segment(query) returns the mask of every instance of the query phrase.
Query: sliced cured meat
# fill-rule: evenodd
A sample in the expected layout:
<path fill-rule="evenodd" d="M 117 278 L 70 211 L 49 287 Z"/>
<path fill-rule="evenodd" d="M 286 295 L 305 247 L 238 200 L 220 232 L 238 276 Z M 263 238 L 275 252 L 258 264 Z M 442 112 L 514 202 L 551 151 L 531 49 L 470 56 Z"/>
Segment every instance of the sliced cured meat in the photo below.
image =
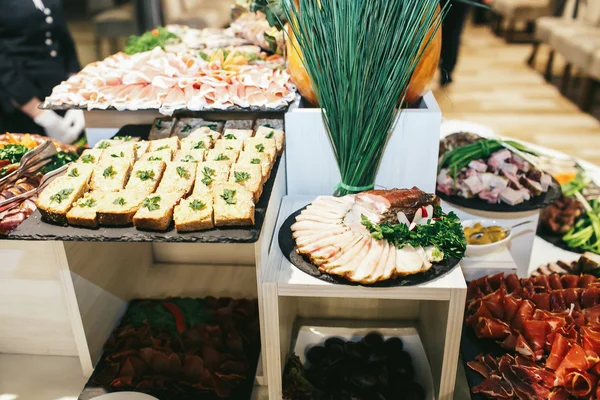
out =
<path fill-rule="evenodd" d="M 366 281 L 372 281 L 370 279 L 373 275 L 382 258 L 389 252 L 389 243 L 386 241 L 373 239 L 370 251 L 358 266 L 352 270 L 349 276 L 350 280 L 357 282 Z"/>
<path fill-rule="evenodd" d="M 546 337 L 548 333 L 548 325 L 545 321 L 527 320 L 524 323 L 524 331 L 523 333 L 527 341 L 536 355 L 536 359 L 541 359 L 543 352 L 544 347 L 546 343 Z"/>
<path fill-rule="evenodd" d="M 533 318 L 535 308 L 532 302 L 527 300 L 523 300 L 520 305 L 515 316 L 511 322 L 511 326 L 515 329 L 519 331 L 523 331 L 524 327 L 524 322 Z"/>
<path fill-rule="evenodd" d="M 394 258 L 396 253 L 396 248 L 387 242 L 384 242 L 383 247 L 383 252 L 374 270 L 371 275 L 364 279 L 366 283 L 373 283 L 381 280 L 385 272 L 386 265 L 388 264 L 388 259 L 390 258 L 390 254 L 394 254 Z"/>
<path fill-rule="evenodd" d="M 500 320 L 493 318 L 480 318 L 477 323 L 475 330 L 475 332 L 478 338 L 500 339 L 504 339 L 511 334 L 510 328 L 507 324 Z"/>
<path fill-rule="evenodd" d="M 600 328 L 600 305 L 597 305 L 590 308 L 583 309 L 582 313 L 585 319 L 586 324 L 592 327 Z"/>
<path fill-rule="evenodd" d="M 490 294 L 483 297 L 482 300 L 485 306 L 490 310 L 492 314 L 495 318 L 502 319 L 504 315 L 504 297 L 506 293 L 503 288 Z"/>
<path fill-rule="evenodd" d="M 590 308 L 595 306 L 600 303 L 600 288 L 596 287 L 588 287 L 581 292 L 581 308 Z"/>
<path fill-rule="evenodd" d="M 583 326 L 580 327 L 581 337 L 583 349 L 587 351 L 589 350 L 593 351 L 597 354 L 600 354 L 600 329 L 596 329 L 588 327 Z"/>
<path fill-rule="evenodd" d="M 480 384 L 474 387 L 472 390 L 474 394 L 482 394 L 495 399 L 514 399 L 514 391 L 511 385 L 506 381 L 497 376 L 493 376 Z"/>
<path fill-rule="evenodd" d="M 565 386 L 566 381 L 565 381 L 567 373 L 574 370 L 579 371 L 586 371 L 588 366 L 587 356 L 585 350 L 577 344 L 572 344 L 569 350 L 561 362 L 559 366 L 556 370 L 557 382 L 559 386 Z"/>
<path fill-rule="evenodd" d="M 585 288 L 584 289 L 590 286 L 590 284 L 591 284 L 596 281 L 596 278 L 592 275 L 582 275 L 579 280 L 578 286 L 581 288 Z"/>
<path fill-rule="evenodd" d="M 324 272 L 326 272 L 330 269 L 338 267 L 345 264 L 349 262 L 362 253 L 368 250 L 367 246 L 370 246 L 371 239 L 366 237 L 360 237 L 360 238 L 352 242 L 352 244 L 341 250 L 338 257 L 334 257 L 326 263 L 319 268 Z"/>
<path fill-rule="evenodd" d="M 521 333 L 513 331 L 499 344 L 502 348 L 510 351 L 518 353 L 526 358 L 535 359 L 535 354 L 533 350 L 527 342 Z"/>
<path fill-rule="evenodd" d="M 531 296 L 531 301 L 534 303 L 537 308 L 544 310 L 550 311 L 550 294 L 548 293 L 536 293 Z"/>
<path fill-rule="evenodd" d="M 401 276 L 415 273 L 421 270 L 423 266 L 424 262 L 422 258 L 414 247 L 410 245 L 406 245 L 403 249 L 398 249 L 396 256 L 396 275 Z"/>
<path fill-rule="evenodd" d="M 476 301 L 472 302 L 469 306 L 467 310 L 466 322 L 475 328 L 480 318 L 495 318 L 491 312 L 488 308 L 483 302 L 482 299 L 477 299 Z"/>
<path fill-rule="evenodd" d="M 564 382 L 565 380 L 565 387 L 568 392 L 578 397 L 587 397 L 593 395 L 595 395 L 598 378 L 589 373 L 581 371 L 571 371 L 565 375 Z"/>
<path fill-rule="evenodd" d="M 518 278 L 515 274 L 510 274 L 512 275 L 507 276 L 505 280 L 505 283 L 508 293 L 513 293 L 517 292 L 521 290 L 521 284 Z"/>
<path fill-rule="evenodd" d="M 562 291 L 558 290 L 557 290 L 550 292 L 549 300 L 550 306 L 550 310 L 555 312 L 558 311 L 562 311 L 566 309 L 566 305 L 562 294 Z"/>

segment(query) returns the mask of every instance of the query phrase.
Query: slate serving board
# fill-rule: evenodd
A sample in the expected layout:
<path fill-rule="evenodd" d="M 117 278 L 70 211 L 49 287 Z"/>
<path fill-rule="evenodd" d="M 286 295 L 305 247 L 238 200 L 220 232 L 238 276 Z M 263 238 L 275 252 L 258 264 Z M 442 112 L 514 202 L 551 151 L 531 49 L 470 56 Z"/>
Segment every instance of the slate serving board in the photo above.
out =
<path fill-rule="evenodd" d="M 434 263 L 430 269 L 426 272 L 375 283 L 366 285 L 349 281 L 341 277 L 319 272 L 317 265 L 313 265 L 308 259 L 298 253 L 296 243 L 292 236 L 291 226 L 296 222 L 296 217 L 307 207 L 304 207 L 289 216 L 283 224 L 280 229 L 278 238 L 280 247 L 284 255 L 295 267 L 313 277 L 329 283 L 350 285 L 355 286 L 380 287 L 413 286 L 427 282 L 445 275 L 454 269 L 461 260 L 453 259 L 445 260 L 440 263 Z"/>
<path fill-rule="evenodd" d="M 274 108 L 258 107 L 247 107 L 233 106 L 225 109 L 209 108 L 204 108 L 200 110 L 195 110 L 181 109 L 175 110 L 173 115 L 184 113 L 222 112 L 245 113 L 251 112 L 268 113 L 276 112 L 281 113 L 286 112 L 290 104 Z M 133 110 L 118 110 L 114 107 L 111 106 L 105 109 L 94 109 L 88 110 L 87 106 L 63 105 L 42 104 L 39 108 L 44 110 L 61 111 L 75 110 L 92 111 L 108 111 L 131 112 L 159 112 L 157 108 Z"/>
<path fill-rule="evenodd" d="M 537 230 L 536 235 L 544 240 L 549 243 L 563 250 L 564 250 L 579 254 L 584 254 L 585 250 L 578 248 L 572 248 L 567 245 L 562 239 L 565 234 L 556 234 L 551 232 L 540 224 Z"/>
<path fill-rule="evenodd" d="M 255 224 L 251 226 L 229 227 L 217 228 L 205 231 L 178 233 L 174 228 L 173 221 L 168 231 L 164 232 L 153 232 L 141 231 L 132 226 L 126 227 L 101 227 L 97 229 L 89 229 L 70 226 L 59 226 L 44 222 L 38 209 L 9 235 L 6 239 L 17 240 L 81 241 L 88 242 L 163 242 L 186 243 L 255 243 L 259 238 L 262 228 L 267 208 L 282 157 L 278 157 L 270 176 L 264 186 L 262 195 L 255 208 Z M 141 137 L 144 141 L 148 137 L 151 125 L 129 125 L 122 128 L 115 136 L 124 136 Z"/>

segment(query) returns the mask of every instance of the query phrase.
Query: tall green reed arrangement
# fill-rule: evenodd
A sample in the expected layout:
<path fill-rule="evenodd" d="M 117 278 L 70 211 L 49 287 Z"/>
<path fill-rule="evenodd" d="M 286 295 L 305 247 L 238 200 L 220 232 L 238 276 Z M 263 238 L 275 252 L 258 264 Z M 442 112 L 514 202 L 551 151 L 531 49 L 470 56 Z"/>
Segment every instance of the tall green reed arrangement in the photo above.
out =
<path fill-rule="evenodd" d="M 448 4 L 438 12 L 439 0 L 299 0 L 299 7 L 291 0 L 284 0 L 280 4 L 303 53 L 305 67 L 312 81 L 314 90 L 321 108 L 324 122 L 341 174 L 341 182 L 336 188 L 336 195 L 343 195 L 372 189 L 382 156 L 414 71 L 434 36 L 441 27 L 442 21 L 449 8 Z"/>

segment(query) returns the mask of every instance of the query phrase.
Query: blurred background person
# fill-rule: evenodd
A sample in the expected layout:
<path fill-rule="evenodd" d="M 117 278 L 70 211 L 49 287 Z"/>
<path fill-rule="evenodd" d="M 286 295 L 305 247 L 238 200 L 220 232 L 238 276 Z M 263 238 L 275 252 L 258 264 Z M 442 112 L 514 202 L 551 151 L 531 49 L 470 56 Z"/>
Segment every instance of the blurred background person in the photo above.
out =
<path fill-rule="evenodd" d="M 73 41 L 66 24 L 60 0 L 1 0 L 0 5 L 0 132 L 37 133 L 51 137 L 65 143 L 73 143 L 84 129 L 85 123 L 82 111 L 70 111 L 64 114 L 38 108 L 45 97 L 51 94 L 52 88 L 80 70 L 80 66 Z"/>

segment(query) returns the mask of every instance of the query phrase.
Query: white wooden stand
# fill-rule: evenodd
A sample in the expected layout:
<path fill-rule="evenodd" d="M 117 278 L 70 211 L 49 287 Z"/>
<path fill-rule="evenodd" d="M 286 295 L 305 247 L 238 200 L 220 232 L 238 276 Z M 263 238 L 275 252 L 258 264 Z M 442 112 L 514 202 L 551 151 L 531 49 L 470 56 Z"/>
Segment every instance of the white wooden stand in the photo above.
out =
<path fill-rule="evenodd" d="M 263 292 L 266 345 L 262 353 L 269 367 L 266 375 L 270 399 L 282 399 L 282 372 L 286 358 L 294 340 L 294 324 L 298 318 L 354 319 L 361 323 L 365 321 L 382 320 L 402 326 L 408 322 L 417 326 L 430 361 L 437 399 L 450 400 L 453 396 L 466 292 L 466 285 L 460 268 L 456 268 L 447 275 L 420 286 L 388 288 L 372 288 L 330 284 L 307 275 L 296 268 L 285 258 L 279 248 L 277 234 L 273 239 L 268 263 L 264 271 L 262 288 Z M 276 232 L 288 216 L 313 200 L 312 196 L 289 196 L 284 198 L 279 215 Z"/>

